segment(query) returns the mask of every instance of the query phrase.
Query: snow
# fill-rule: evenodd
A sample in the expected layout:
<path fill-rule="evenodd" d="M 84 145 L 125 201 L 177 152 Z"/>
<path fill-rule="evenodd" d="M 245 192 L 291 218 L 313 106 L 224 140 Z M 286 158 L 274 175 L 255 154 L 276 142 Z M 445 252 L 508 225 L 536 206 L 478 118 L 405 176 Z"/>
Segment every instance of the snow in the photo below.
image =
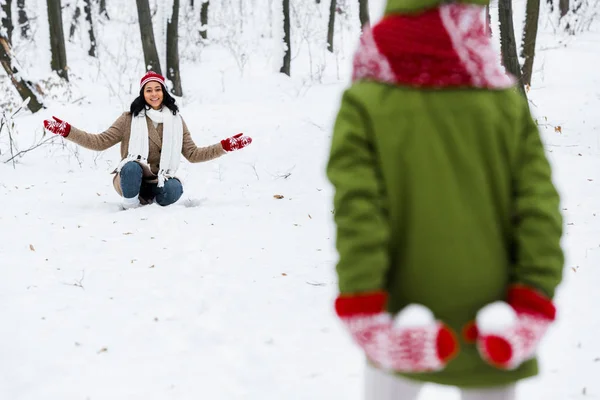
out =
<path fill-rule="evenodd" d="M 338 18 L 338 29 L 345 32 L 334 55 L 326 51 L 318 29 L 328 16 L 323 2 L 303 37 L 294 37 L 291 78 L 273 72 L 273 45 L 270 37 L 245 38 L 251 56 L 242 74 L 233 54 L 217 42 L 183 51 L 181 68 L 185 95 L 178 104 L 197 144 L 209 145 L 241 131 L 253 138 L 252 146 L 204 164 L 183 163 L 186 193 L 177 204 L 164 208 L 154 205 L 121 212 L 110 173 L 120 158 L 117 146 L 103 153 L 88 152 L 58 137 L 43 136 L 42 120 L 54 115 L 90 132 L 103 132 L 135 98 L 143 61 L 133 2 L 108 2 L 110 21 L 96 24 L 101 62 L 88 57 L 85 41 L 68 43 L 71 86 L 65 88 L 49 78 L 48 30 L 43 0 L 29 10 L 35 17 L 36 41 L 15 43 L 26 77 L 47 81 L 46 109 L 34 115 L 23 113 L 15 117 L 15 140 L 22 151 L 44 139 L 48 143 L 22 156 L 16 165 L 0 164 L 0 399 L 30 400 L 241 399 L 361 399 L 364 358 L 334 314 L 333 301 L 337 294 L 331 190 L 324 173 L 333 122 L 342 89 L 346 87 L 359 22 L 353 1 L 349 19 Z M 600 360 L 599 273 L 600 195 L 600 76 L 597 72 L 600 37 L 597 22 L 591 32 L 568 37 L 556 33 L 545 21 L 541 27 L 533 85 L 529 93 L 560 191 L 565 222 L 566 278 L 556 294 L 558 318 L 540 346 L 541 374 L 518 385 L 518 399 L 574 400 L 600 398 Z M 458 400 L 456 389 L 430 385 L 419 400 Z M 6 131 L 0 132 L 0 161 L 10 158 Z M 253 25 L 268 33 L 261 14 L 255 11 Z M 520 11 L 526 2 L 519 0 L 514 3 Z M 373 10 L 383 10 L 380 3 L 373 1 Z"/>
<path fill-rule="evenodd" d="M 480 333 L 486 335 L 500 334 L 506 332 L 506 330 L 515 325 L 517 321 L 517 315 L 514 309 L 508 304 L 502 301 L 498 301 L 487 305 L 478 311 L 476 318 L 477 328 Z"/>
<path fill-rule="evenodd" d="M 400 311 L 394 318 L 394 325 L 399 328 L 418 327 L 422 327 L 431 326 L 435 319 L 434 315 L 430 309 L 420 304 L 409 304 Z"/>

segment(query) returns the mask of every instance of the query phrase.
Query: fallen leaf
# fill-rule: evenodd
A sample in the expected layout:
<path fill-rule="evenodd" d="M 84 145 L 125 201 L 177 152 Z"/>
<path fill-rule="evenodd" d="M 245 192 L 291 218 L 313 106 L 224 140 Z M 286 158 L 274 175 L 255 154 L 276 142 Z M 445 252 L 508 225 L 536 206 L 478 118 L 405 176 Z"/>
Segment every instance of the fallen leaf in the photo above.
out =
<path fill-rule="evenodd" d="M 105 347 L 101 348 L 97 353 L 98 354 L 105 352 L 106 352 L 109 350 Z"/>
<path fill-rule="evenodd" d="M 95 193 L 98 195 L 96 196 L 101 196 L 101 194 L 99 193 Z"/>
<path fill-rule="evenodd" d="M 589 181 L 593 181 L 593 179 L 588 179 L 590 178 L 586 179 Z"/>
<path fill-rule="evenodd" d="M 155 268 L 155 265 L 152 265 L 148 268 Z"/>
<path fill-rule="evenodd" d="M 31 244 L 30 243 L 29 247 L 31 251 L 35 251 L 35 249 L 33 245 Z"/>
<path fill-rule="evenodd" d="M 282 195 L 277 194 L 273 196 L 275 199 L 282 199 L 285 197 Z"/>
<path fill-rule="evenodd" d="M 309 219 L 312 219 L 312 217 L 309 213 L 308 215 Z"/>
<path fill-rule="evenodd" d="M 562 133 L 562 129 L 561 126 L 557 126 L 554 128 L 555 132 L 560 133 Z"/>
<path fill-rule="evenodd" d="M 285 273 L 280 274 L 283 276 L 287 276 L 287 274 Z"/>
<path fill-rule="evenodd" d="M 573 267 L 570 268 L 575 272 L 577 272 L 577 269 Z"/>

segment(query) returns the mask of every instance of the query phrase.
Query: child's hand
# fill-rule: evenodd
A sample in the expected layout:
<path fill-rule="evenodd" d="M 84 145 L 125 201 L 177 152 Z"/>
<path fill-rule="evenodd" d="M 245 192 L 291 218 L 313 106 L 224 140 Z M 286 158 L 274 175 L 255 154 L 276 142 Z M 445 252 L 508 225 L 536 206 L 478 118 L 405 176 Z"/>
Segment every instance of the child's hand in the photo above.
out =
<path fill-rule="evenodd" d="M 482 358 L 487 362 L 501 369 L 515 369 L 524 362 L 534 357 L 539 343 L 548 328 L 555 319 L 556 310 L 551 300 L 532 289 L 524 286 L 515 286 L 509 290 L 507 303 L 503 302 L 493 303 L 483 308 L 478 312 L 476 320 L 477 347 Z"/>
<path fill-rule="evenodd" d="M 455 356 L 458 351 L 458 342 L 452 330 L 440 322 L 435 320 L 430 310 L 423 306 L 415 305 L 409 305 L 399 313 L 395 322 L 390 314 L 384 311 L 384 306 L 386 299 L 386 294 L 382 292 L 354 295 L 342 295 L 338 297 L 335 304 L 337 314 L 341 319 L 357 344 L 364 350 L 368 359 L 381 368 L 402 372 L 431 372 L 443 369 L 449 360 Z"/>

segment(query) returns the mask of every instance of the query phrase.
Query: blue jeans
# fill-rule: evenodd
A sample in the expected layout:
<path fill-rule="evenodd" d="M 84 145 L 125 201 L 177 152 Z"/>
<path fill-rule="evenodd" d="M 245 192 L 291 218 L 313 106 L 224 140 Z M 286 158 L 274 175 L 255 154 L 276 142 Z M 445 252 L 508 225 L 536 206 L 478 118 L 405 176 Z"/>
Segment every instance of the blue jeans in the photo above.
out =
<path fill-rule="evenodd" d="M 181 182 L 175 178 L 171 178 L 166 180 L 163 187 L 159 188 L 157 183 L 143 182 L 143 171 L 141 165 L 136 162 L 132 161 L 126 163 L 122 168 L 120 172 L 120 185 L 124 198 L 131 198 L 139 196 L 147 200 L 155 199 L 158 204 L 162 206 L 167 206 L 176 202 L 183 195 L 183 188 Z"/>

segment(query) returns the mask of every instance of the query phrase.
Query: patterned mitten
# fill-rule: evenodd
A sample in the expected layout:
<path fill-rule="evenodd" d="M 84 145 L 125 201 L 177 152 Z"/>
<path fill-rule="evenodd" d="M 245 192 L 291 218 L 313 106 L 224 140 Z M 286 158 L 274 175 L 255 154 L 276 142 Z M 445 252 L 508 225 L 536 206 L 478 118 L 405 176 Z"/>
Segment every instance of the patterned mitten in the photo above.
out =
<path fill-rule="evenodd" d="M 335 302 L 336 313 L 340 317 L 356 343 L 363 349 L 368 359 L 381 368 L 401 372 L 431 372 L 443 369 L 449 360 L 455 356 L 458 351 L 458 342 L 453 331 L 442 323 L 434 319 L 433 314 L 428 308 L 420 305 L 410 305 L 404 308 L 393 321 L 391 314 L 384 311 L 387 295 L 383 291 L 365 294 L 351 295 L 340 295 Z"/>
<path fill-rule="evenodd" d="M 483 359 L 498 368 L 509 370 L 517 368 L 521 363 L 534 357 L 538 345 L 548 328 L 555 319 L 556 310 L 551 300 L 538 292 L 526 286 L 512 286 L 508 292 L 507 302 L 497 302 L 490 304 L 479 311 L 476 318 L 477 342 L 478 349 Z"/>
<path fill-rule="evenodd" d="M 45 129 L 53 133 L 53 134 L 57 134 L 61 136 L 66 137 L 70 134 L 71 126 L 68 122 L 63 121 L 56 117 L 53 117 L 54 120 L 44 120 L 43 123 Z"/>
<path fill-rule="evenodd" d="M 241 149 L 247 146 L 252 143 L 252 138 L 248 136 L 244 136 L 240 133 L 232 137 L 221 140 L 221 144 L 224 150 L 228 152 Z"/>

